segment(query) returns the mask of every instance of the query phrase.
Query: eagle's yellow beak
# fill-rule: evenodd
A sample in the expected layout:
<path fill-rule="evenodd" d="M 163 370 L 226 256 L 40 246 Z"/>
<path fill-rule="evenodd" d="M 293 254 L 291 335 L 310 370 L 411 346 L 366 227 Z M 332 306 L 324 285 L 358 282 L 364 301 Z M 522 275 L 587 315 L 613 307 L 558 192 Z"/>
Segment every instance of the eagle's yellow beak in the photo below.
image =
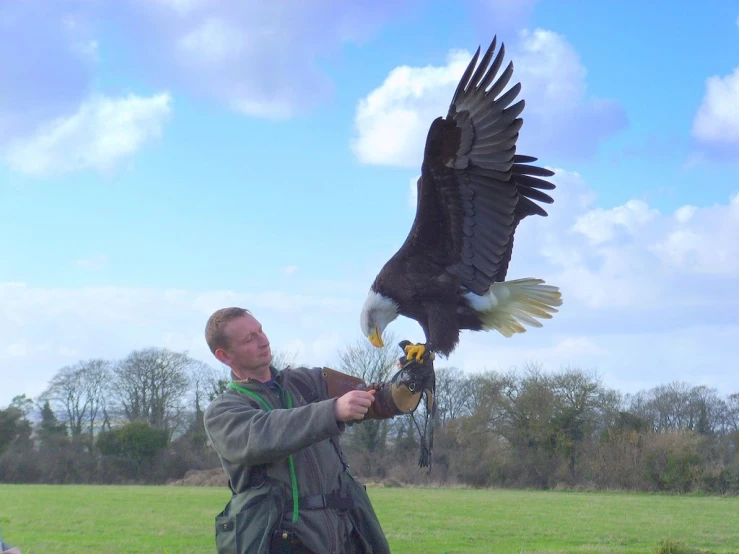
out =
<path fill-rule="evenodd" d="M 370 341 L 375 347 L 380 348 L 384 346 L 380 333 L 379 329 L 377 325 L 375 325 L 372 330 L 369 336 Z"/>

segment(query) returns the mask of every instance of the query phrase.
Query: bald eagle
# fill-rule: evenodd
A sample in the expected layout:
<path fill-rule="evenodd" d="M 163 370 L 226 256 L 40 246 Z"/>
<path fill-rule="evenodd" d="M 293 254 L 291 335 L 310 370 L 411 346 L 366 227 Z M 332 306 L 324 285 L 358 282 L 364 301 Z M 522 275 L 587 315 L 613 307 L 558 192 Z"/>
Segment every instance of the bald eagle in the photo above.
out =
<path fill-rule="evenodd" d="M 554 190 L 555 185 L 541 178 L 555 175 L 552 171 L 530 164 L 538 158 L 516 154 L 516 144 L 522 124 L 523 99 L 513 104 L 521 88 L 519 82 L 503 93 L 514 71 L 510 62 L 494 83 L 506 52 L 503 43 L 493 60 L 497 37 L 492 42 L 475 70 L 481 51 L 479 46 L 455 90 L 446 118 L 439 117 L 431 123 L 426 140 L 421 176 L 418 181 L 416 215 L 404 244 L 383 267 L 372 284 L 360 315 L 361 331 L 375 347 L 383 347 L 382 333 L 399 314 L 417 321 L 425 334 L 425 343 L 411 344 L 405 347 L 407 358 L 421 361 L 426 351 L 449 357 L 458 345 L 461 330 L 483 331 L 496 330 L 506 337 L 526 331 L 524 324 L 541 328 L 540 319 L 550 319 L 562 302 L 560 290 L 535 277 L 505 281 L 512 254 L 515 232 L 521 220 L 531 215 L 548 216 L 547 212 L 536 202 L 553 203 L 552 198 L 542 190 Z"/>

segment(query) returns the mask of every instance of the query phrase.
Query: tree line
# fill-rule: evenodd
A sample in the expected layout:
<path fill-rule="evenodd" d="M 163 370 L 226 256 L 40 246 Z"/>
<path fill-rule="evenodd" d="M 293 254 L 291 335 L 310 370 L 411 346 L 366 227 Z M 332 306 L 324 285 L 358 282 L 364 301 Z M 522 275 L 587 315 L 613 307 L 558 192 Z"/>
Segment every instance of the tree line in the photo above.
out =
<path fill-rule="evenodd" d="M 341 439 L 353 469 L 361 478 L 393 484 L 436 484 L 481 487 L 602 489 L 739 494 L 739 393 L 722 396 L 715 389 L 676 381 L 630 395 L 605 387 L 595 373 L 569 366 L 551 373 L 532 363 L 519 370 L 464 373 L 457 368 L 437 366 L 436 410 L 433 415 L 434 435 L 433 466 L 430 472 L 418 467 L 423 405 L 414 415 L 350 425 Z M 0 481 L 23 483 L 164 483 L 182 478 L 188 471 L 220 467 L 205 435 L 202 421 L 204 408 L 228 383 L 228 368 L 215 368 L 183 353 L 157 347 L 132 351 L 124 360 L 85 360 L 58 370 L 43 393 L 33 400 L 19 395 L 0 414 Z M 361 341 L 339 351 L 339 369 L 372 383 L 387 380 L 397 368 L 395 341 L 389 339 L 387 348 L 377 349 Z M 278 352 L 273 363 L 278 369 L 295 363 L 292 356 Z"/>

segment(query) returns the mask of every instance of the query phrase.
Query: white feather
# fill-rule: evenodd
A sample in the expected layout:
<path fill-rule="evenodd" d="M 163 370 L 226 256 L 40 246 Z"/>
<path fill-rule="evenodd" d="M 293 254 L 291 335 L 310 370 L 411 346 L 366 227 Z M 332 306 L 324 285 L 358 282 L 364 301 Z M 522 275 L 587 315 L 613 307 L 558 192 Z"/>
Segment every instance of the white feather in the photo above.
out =
<path fill-rule="evenodd" d="M 360 315 L 360 324 L 362 332 L 365 336 L 369 335 L 375 325 L 378 326 L 380 333 L 384 331 L 388 324 L 394 320 L 398 315 L 399 307 L 396 302 L 389 298 L 370 289 Z"/>
<path fill-rule="evenodd" d="M 545 285 L 542 279 L 526 278 L 492 284 L 486 294 L 482 296 L 469 292 L 464 294 L 471 308 L 478 313 L 482 321 L 484 330 L 496 330 L 506 337 L 510 337 L 516 333 L 522 333 L 526 331 L 525 324 L 535 327 L 541 327 L 542 323 L 535 318 L 551 319 L 553 313 L 559 312 L 555 307 L 562 305 L 562 296 L 557 286 Z"/>

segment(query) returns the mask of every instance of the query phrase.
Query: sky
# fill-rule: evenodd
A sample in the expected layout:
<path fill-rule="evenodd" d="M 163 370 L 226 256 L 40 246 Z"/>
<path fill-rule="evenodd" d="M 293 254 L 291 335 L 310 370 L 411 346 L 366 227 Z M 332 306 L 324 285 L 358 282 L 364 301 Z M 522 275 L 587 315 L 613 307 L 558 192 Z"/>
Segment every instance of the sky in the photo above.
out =
<path fill-rule="evenodd" d="M 707 2 L 674 1 L 470 0 L 456 4 L 433 0 L 231 2 L 208 0 L 79 0 L 0 2 L 0 407 L 19 394 L 37 397 L 60 368 L 91 358 L 122 359 L 133 349 L 157 346 L 185 352 L 217 367 L 203 339 L 204 322 L 215 309 L 236 305 L 250 309 L 263 324 L 274 349 L 308 365 L 337 365 L 339 350 L 362 339 L 358 315 L 374 275 L 404 241 L 415 214 L 414 192 L 429 123 L 445 113 L 457 82 L 476 48 L 485 49 L 495 35 L 503 42 L 526 104 L 517 152 L 555 171 L 556 188 L 547 218 L 528 218 L 519 228 L 508 278 L 537 277 L 560 287 L 565 301 L 558 314 L 541 328 L 507 339 L 497 333 L 463 333 L 457 352 L 436 366 L 453 365 L 466 372 L 519 370 L 531 362 L 550 372 L 573 366 L 598 374 L 604 385 L 629 393 L 678 380 L 716 388 L 722 395 L 739 391 L 739 98 L 739 1 Z M 417 323 L 398 319 L 388 329 L 400 339 L 424 340 Z"/>

